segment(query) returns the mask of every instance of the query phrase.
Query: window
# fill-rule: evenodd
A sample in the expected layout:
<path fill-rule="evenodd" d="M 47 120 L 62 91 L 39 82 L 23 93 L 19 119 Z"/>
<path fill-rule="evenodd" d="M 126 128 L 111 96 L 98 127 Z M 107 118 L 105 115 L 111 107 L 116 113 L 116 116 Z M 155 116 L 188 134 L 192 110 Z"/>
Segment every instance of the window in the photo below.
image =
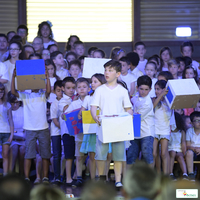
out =
<path fill-rule="evenodd" d="M 36 37 L 38 29 L 38 24 L 42 22 L 48 20 L 52 22 L 53 26 L 52 28 L 55 40 L 59 42 L 66 42 L 70 35 L 78 35 L 81 40 L 85 42 L 128 42 L 132 41 L 132 0 L 88 0 L 87 1 L 81 0 L 37 0 L 27 0 L 27 23 L 29 30 L 28 41 L 33 41 L 34 37 Z"/>

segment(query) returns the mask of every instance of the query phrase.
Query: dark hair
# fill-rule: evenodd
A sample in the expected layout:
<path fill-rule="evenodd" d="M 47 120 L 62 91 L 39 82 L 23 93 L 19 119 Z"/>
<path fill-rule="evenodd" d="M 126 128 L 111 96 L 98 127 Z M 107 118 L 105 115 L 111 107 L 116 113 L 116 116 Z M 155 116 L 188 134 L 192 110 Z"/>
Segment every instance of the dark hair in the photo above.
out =
<path fill-rule="evenodd" d="M 190 114 L 190 119 L 192 123 L 195 117 L 200 117 L 200 112 L 199 111 L 195 111 Z"/>
<path fill-rule="evenodd" d="M 11 105 L 11 103 L 15 103 L 15 102 L 17 99 L 17 97 L 11 93 L 11 92 L 10 90 L 7 94 L 7 100 Z M 20 106 L 22 106 L 22 101 L 18 101 L 20 102 Z"/>
<path fill-rule="evenodd" d="M 149 86 L 150 89 L 152 85 L 152 81 L 150 77 L 146 75 L 142 75 L 144 76 L 140 76 L 137 80 L 137 86 L 140 87 L 141 85 L 145 85 Z"/>
<path fill-rule="evenodd" d="M 62 80 L 57 80 L 54 84 L 54 89 L 55 91 L 57 87 L 60 87 L 61 89 L 62 85 Z"/>
<path fill-rule="evenodd" d="M 96 52 L 100 53 L 102 58 L 105 58 L 105 52 L 104 51 L 100 49 L 96 49 L 95 51 L 94 49 L 94 54 Z"/>
<path fill-rule="evenodd" d="M 68 67 L 69 71 L 72 65 L 76 65 L 77 66 L 81 69 L 81 63 L 77 58 L 76 60 L 72 60 L 69 64 L 69 69 Z"/>
<path fill-rule="evenodd" d="M 56 67 L 53 61 L 51 60 L 53 59 L 46 59 L 45 62 L 45 66 L 47 66 L 52 65 L 54 68 L 54 73 L 53 76 L 57 79 L 55 80 L 60 80 L 60 77 L 56 75 Z"/>
<path fill-rule="evenodd" d="M 81 77 L 77 79 L 76 84 L 76 88 L 78 84 L 84 82 L 86 83 L 89 88 L 89 84 L 90 84 L 88 80 L 89 79 L 83 78 L 85 77 Z"/>
<path fill-rule="evenodd" d="M 136 67 L 139 63 L 140 60 L 138 54 L 135 52 L 129 52 L 127 55 L 128 58 L 131 64 Z"/>
<path fill-rule="evenodd" d="M 115 72 L 121 72 L 121 70 L 122 66 L 120 62 L 115 60 L 111 60 L 109 61 L 104 64 L 104 68 L 108 67 L 111 68 L 115 68 L 113 69 L 117 71 Z"/>
<path fill-rule="evenodd" d="M 72 77 L 65 77 L 62 82 L 62 86 L 65 87 L 65 84 L 68 82 L 72 82 L 70 83 L 76 84 L 76 82 L 74 78 Z"/>
<path fill-rule="evenodd" d="M 16 44 L 18 46 L 19 50 L 22 50 L 22 44 L 20 42 L 16 41 L 13 41 L 9 43 L 9 49 L 12 44 Z M 22 51 L 19 55 L 19 59 L 22 59 Z M 7 59 L 8 61 L 11 57 L 10 52 L 9 55 Z"/>
<path fill-rule="evenodd" d="M 42 37 L 41 30 L 44 25 L 47 25 L 50 30 L 50 32 L 49 39 L 52 40 L 53 40 L 53 37 L 52 30 L 48 22 L 46 21 L 41 22 L 38 26 L 38 31 L 37 36 Z"/>
<path fill-rule="evenodd" d="M 154 84 L 157 85 L 162 89 L 164 89 L 166 86 L 167 82 L 164 80 L 159 80 Z"/>
<path fill-rule="evenodd" d="M 79 57 L 78 60 L 80 61 L 87 57 L 88 56 L 83 55 Z"/>
<path fill-rule="evenodd" d="M 11 38 L 10 43 L 15 42 L 20 42 L 22 45 L 22 40 L 21 36 L 17 35 L 15 35 Z"/>
<path fill-rule="evenodd" d="M 162 49 L 161 47 L 160 54 L 160 58 L 161 64 L 160 69 L 161 71 L 164 64 L 164 61 L 162 60 L 162 56 L 161 56 L 164 51 L 168 51 L 170 56 L 170 60 L 171 59 L 173 58 L 171 50 L 169 47 L 163 47 Z"/>
<path fill-rule="evenodd" d="M 183 57 L 185 65 L 186 66 L 190 65 L 191 63 L 192 65 L 192 59 L 190 57 L 186 56 L 184 57 Z"/>
<path fill-rule="evenodd" d="M 141 45 L 145 47 L 143 48 L 146 48 L 146 45 L 141 41 L 137 42 L 136 42 L 134 46 L 135 51 L 137 47 Z"/>
<path fill-rule="evenodd" d="M 170 73 L 172 72 L 166 71 L 161 71 L 158 75 L 158 76 L 162 76 L 166 78 L 164 79 L 168 80 L 166 81 L 174 79 L 172 74 Z"/>
<path fill-rule="evenodd" d="M 114 60 L 118 60 L 119 54 L 122 52 L 126 53 L 125 52 L 122 48 L 117 46 L 118 47 L 113 47 L 111 51 L 110 58 Z"/>
<path fill-rule="evenodd" d="M 154 60 L 157 66 L 157 71 L 160 71 L 159 65 L 160 63 L 159 64 L 159 59 L 160 59 L 158 55 L 154 55 L 148 58 L 148 62 L 154 62 Z"/>
<path fill-rule="evenodd" d="M 34 53 L 35 53 L 35 51 L 32 45 L 27 45 L 29 44 L 23 46 L 21 56 L 22 54 L 22 60 L 28 59 L 25 57 L 25 49 L 28 47 L 32 48 Z"/>
<path fill-rule="evenodd" d="M 145 69 L 148 64 L 149 64 L 153 65 L 156 71 L 157 71 L 157 67 L 156 63 L 152 61 L 148 61 L 145 66 Z"/>
<path fill-rule="evenodd" d="M 128 90 L 127 84 L 123 81 L 121 80 L 117 80 L 118 85 L 119 84 L 127 90 Z"/>
<path fill-rule="evenodd" d="M 185 57 L 176 57 L 176 59 L 175 57 L 176 61 L 180 63 L 181 61 L 184 62 L 185 62 L 185 58 L 184 60 Z"/>
<path fill-rule="evenodd" d="M 101 84 L 105 84 L 106 82 L 105 76 L 104 75 L 100 73 L 98 73 L 94 74 L 91 78 L 92 80 L 93 77 L 97 78 L 100 83 L 101 81 Z"/>
<path fill-rule="evenodd" d="M 130 65 L 130 61 L 127 56 L 123 56 L 125 57 L 121 57 L 119 60 L 119 61 L 125 62 L 129 65 Z"/>
<path fill-rule="evenodd" d="M 186 131 L 186 127 L 185 122 L 180 114 L 176 112 L 174 112 L 176 124 L 177 129 L 180 131 Z"/>
<path fill-rule="evenodd" d="M 0 179 L 0 192 L 1 200 L 29 200 L 31 187 L 30 188 L 30 184 L 27 184 L 23 177 L 21 177 L 17 174 L 12 173 L 5 176 Z"/>
<path fill-rule="evenodd" d="M 194 79 L 197 83 L 198 81 L 198 76 L 197 72 L 193 67 L 191 63 L 188 67 L 187 65 L 183 71 L 182 76 L 183 80 L 184 79 L 186 78 L 185 73 L 186 75 L 186 70 L 191 69 L 193 70 L 194 74 Z"/>
<path fill-rule="evenodd" d="M 194 50 L 193 44 L 189 41 L 185 41 L 181 44 L 180 49 L 181 53 L 183 53 L 183 48 L 187 46 L 191 47 L 192 53 Z"/>
<path fill-rule="evenodd" d="M 76 41 L 80 41 L 79 37 L 76 35 L 70 35 L 70 37 L 69 37 L 67 42 L 66 45 L 65 49 L 66 51 L 70 51 L 71 49 L 71 45 L 69 44 L 72 37 L 74 37 L 78 40 Z"/>
<path fill-rule="evenodd" d="M 76 58 L 74 59 L 77 59 L 77 54 L 73 52 L 68 52 L 65 56 L 66 61 L 67 59 L 67 57 L 71 55 L 72 55 Z"/>
<path fill-rule="evenodd" d="M 37 53 L 32 53 L 34 54 L 30 54 L 29 59 L 31 59 L 33 57 L 39 57 L 37 58 L 42 59 L 41 54 Z"/>
<path fill-rule="evenodd" d="M 19 29 L 25 29 L 27 34 L 28 34 L 28 29 L 26 25 L 22 24 L 18 26 L 17 31 L 17 33 Z"/>
<path fill-rule="evenodd" d="M 8 38 L 5 34 L 1 33 L 0 32 L 0 37 L 4 37 L 7 41 L 8 43 Z"/>
<path fill-rule="evenodd" d="M 11 31 L 7 32 L 6 36 L 9 37 L 7 36 L 11 33 L 15 33 L 16 35 L 16 32 L 14 31 Z"/>
<path fill-rule="evenodd" d="M 48 45 L 47 49 L 50 50 L 52 48 L 50 47 L 56 46 L 57 48 L 59 47 L 55 44 L 50 44 L 52 45 Z"/>
<path fill-rule="evenodd" d="M 62 52 L 58 51 L 55 51 L 50 54 L 50 58 L 53 60 L 58 56 L 56 55 L 62 54 L 63 56 Z"/>
<path fill-rule="evenodd" d="M 79 41 L 74 42 L 74 48 L 79 45 L 83 45 L 84 47 L 84 43 L 82 41 L 78 40 Z"/>
<path fill-rule="evenodd" d="M 91 52 L 97 50 L 99 48 L 95 47 L 90 47 L 88 50 L 88 55 L 91 55 Z"/>

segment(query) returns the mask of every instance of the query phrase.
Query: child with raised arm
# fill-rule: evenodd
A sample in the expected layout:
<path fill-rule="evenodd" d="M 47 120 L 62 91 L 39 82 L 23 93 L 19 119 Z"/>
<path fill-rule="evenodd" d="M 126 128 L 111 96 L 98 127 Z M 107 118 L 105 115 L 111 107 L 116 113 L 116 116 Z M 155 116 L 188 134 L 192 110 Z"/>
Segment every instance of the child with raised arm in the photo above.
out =
<path fill-rule="evenodd" d="M 83 133 L 78 133 L 80 134 L 75 135 L 75 149 L 76 165 L 77 181 L 71 185 L 74 187 L 79 187 L 83 185 L 82 174 L 82 168 L 84 156 L 84 153 L 80 152 L 81 145 L 83 140 Z M 70 112 L 77 109 L 81 108 L 83 101 L 88 94 L 89 90 L 89 81 L 85 78 L 79 78 L 76 82 L 76 91 L 79 96 L 79 99 L 76 100 L 71 103 L 67 109 L 66 112 Z"/>
<path fill-rule="evenodd" d="M 139 41 L 140 42 L 136 42 L 134 46 L 135 50 L 133 51 L 137 53 L 140 59 L 139 64 L 137 66 L 138 69 L 143 72 L 144 75 L 145 73 L 145 68 L 147 61 L 148 60 L 144 58 L 144 56 L 146 52 L 146 46 L 143 42 Z"/>
<path fill-rule="evenodd" d="M 42 158 L 43 170 L 43 182 L 49 182 L 48 176 L 49 162 L 50 157 L 51 159 L 50 140 L 50 135 L 48 127 L 47 119 L 46 114 L 46 105 L 47 99 L 51 91 L 50 81 L 48 75 L 47 70 L 45 74 L 47 81 L 46 88 L 46 92 L 39 92 L 40 89 L 34 90 L 30 93 L 19 92 L 15 90 L 15 84 L 16 70 L 14 69 L 12 78 L 11 89 L 11 93 L 16 96 L 19 100 L 23 101 L 24 109 L 24 127 L 23 127 L 26 131 L 25 154 L 25 177 L 27 181 L 30 181 L 29 176 L 30 169 L 31 165 L 31 159 L 36 158 L 36 141 L 38 140 L 39 142 L 40 154 Z"/>
<path fill-rule="evenodd" d="M 62 83 L 63 96 L 60 100 L 58 106 L 59 111 L 61 115 L 60 116 L 59 121 L 60 119 L 60 124 L 62 139 L 63 141 L 64 151 L 66 162 L 66 185 L 71 187 L 74 182 L 73 181 L 71 175 L 72 163 L 74 159 L 75 149 L 75 143 L 74 136 L 71 136 L 69 135 L 67 127 L 63 117 L 62 118 L 62 114 L 66 112 L 67 108 L 68 108 L 72 101 L 72 97 L 74 96 L 75 88 L 75 79 L 72 77 L 65 77 Z"/>
<path fill-rule="evenodd" d="M 52 121 L 51 124 L 51 136 L 53 152 L 53 157 L 54 175 L 54 179 L 55 183 L 59 183 L 60 181 L 60 172 L 61 166 L 60 168 L 61 152 L 61 137 L 60 124 L 59 120 L 60 114 L 58 109 L 58 105 L 60 100 L 63 96 L 62 87 L 62 82 L 61 80 L 57 80 L 54 84 L 54 90 L 56 97 L 56 98 L 52 103 L 50 109 L 50 113 Z"/>
<path fill-rule="evenodd" d="M 194 112 L 190 114 L 191 124 L 192 122 L 193 127 L 188 129 L 186 133 L 186 145 L 187 149 L 186 156 L 186 161 L 188 173 L 188 176 L 191 181 L 195 181 L 195 177 L 194 170 L 193 161 L 195 160 L 199 160 L 200 158 L 200 112 L 196 111 L 194 111 Z"/>
<path fill-rule="evenodd" d="M 134 164 L 139 155 L 140 151 L 142 152 L 142 155 L 146 163 L 153 167 L 153 153 L 154 129 L 154 119 L 153 104 L 151 99 L 149 95 L 149 93 L 151 89 L 152 82 L 151 78 L 146 75 L 143 75 L 137 79 L 137 88 L 139 95 L 135 96 L 131 100 L 133 104 L 134 112 L 135 113 L 141 114 L 141 128 L 140 137 L 135 137 L 135 139 L 131 141 L 131 145 L 128 150 L 127 155 L 127 164 L 129 165 Z"/>
<path fill-rule="evenodd" d="M 100 115 L 106 115 L 125 112 L 129 112 L 132 116 L 133 112 L 132 111 L 132 106 L 129 98 L 127 90 L 117 83 L 117 80 L 121 73 L 121 63 L 115 60 L 111 60 L 104 64 L 105 71 L 104 73 L 107 83 L 103 85 L 98 87 L 95 91 L 93 99 L 91 103 L 91 113 L 93 118 L 97 124 L 100 124 L 99 116 L 96 115 L 97 107 L 99 107 L 100 111 Z M 122 167 L 122 162 L 127 160 L 126 159 L 125 142 L 116 142 L 112 144 L 112 150 L 114 163 L 115 179 L 115 187 L 122 187 L 121 179 Z M 104 174 L 105 162 L 107 158 L 107 154 L 109 149 L 109 143 L 105 144 L 101 142 L 98 138 L 98 133 L 97 131 L 96 148 L 96 153 L 95 158 L 97 161 L 97 165 L 98 173 L 101 179 L 105 180 L 106 176 L 101 176 Z"/>

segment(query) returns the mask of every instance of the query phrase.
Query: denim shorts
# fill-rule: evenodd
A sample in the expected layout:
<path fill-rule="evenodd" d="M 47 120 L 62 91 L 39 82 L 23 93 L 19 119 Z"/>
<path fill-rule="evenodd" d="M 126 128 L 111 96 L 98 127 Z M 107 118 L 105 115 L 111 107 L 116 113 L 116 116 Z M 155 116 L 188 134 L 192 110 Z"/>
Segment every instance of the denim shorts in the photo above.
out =
<path fill-rule="evenodd" d="M 157 140 L 166 139 L 169 141 L 170 139 L 170 135 L 161 135 L 155 134 L 154 138 L 159 139 Z"/>
<path fill-rule="evenodd" d="M 135 163 L 135 162 L 139 155 L 140 151 L 142 152 L 142 156 L 145 162 L 149 164 L 152 164 L 153 162 L 153 145 L 154 137 L 150 136 L 145 137 L 140 139 L 136 139 L 129 142 L 131 142 L 131 146 L 129 148 L 127 152 L 127 164 L 131 164 Z"/>
<path fill-rule="evenodd" d="M 9 133 L 0 133 L 0 144 L 4 145 L 5 144 L 9 145 L 12 143 L 8 142 L 8 140 L 11 134 Z"/>
<path fill-rule="evenodd" d="M 111 143 L 112 149 L 112 153 L 113 161 L 126 161 L 126 155 L 125 142 L 113 142 L 115 143 Z M 107 160 L 107 154 L 110 153 L 110 143 L 103 143 L 98 139 L 98 135 L 96 138 L 96 149 L 95 160 Z"/>

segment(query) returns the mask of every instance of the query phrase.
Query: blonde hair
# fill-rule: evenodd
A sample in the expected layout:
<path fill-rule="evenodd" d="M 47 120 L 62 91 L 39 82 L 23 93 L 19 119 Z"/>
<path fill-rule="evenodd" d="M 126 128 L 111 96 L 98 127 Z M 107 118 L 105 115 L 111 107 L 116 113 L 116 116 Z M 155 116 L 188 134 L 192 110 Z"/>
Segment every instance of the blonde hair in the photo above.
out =
<path fill-rule="evenodd" d="M 30 196 L 30 200 L 66 200 L 66 196 L 65 195 L 63 191 L 62 193 L 62 190 L 54 186 L 54 187 L 47 185 L 49 186 L 44 185 L 40 185 L 36 187 L 31 191 Z"/>
<path fill-rule="evenodd" d="M 170 59 L 168 62 L 168 67 L 171 67 L 173 65 L 177 65 L 179 68 L 179 63 L 174 59 Z"/>

